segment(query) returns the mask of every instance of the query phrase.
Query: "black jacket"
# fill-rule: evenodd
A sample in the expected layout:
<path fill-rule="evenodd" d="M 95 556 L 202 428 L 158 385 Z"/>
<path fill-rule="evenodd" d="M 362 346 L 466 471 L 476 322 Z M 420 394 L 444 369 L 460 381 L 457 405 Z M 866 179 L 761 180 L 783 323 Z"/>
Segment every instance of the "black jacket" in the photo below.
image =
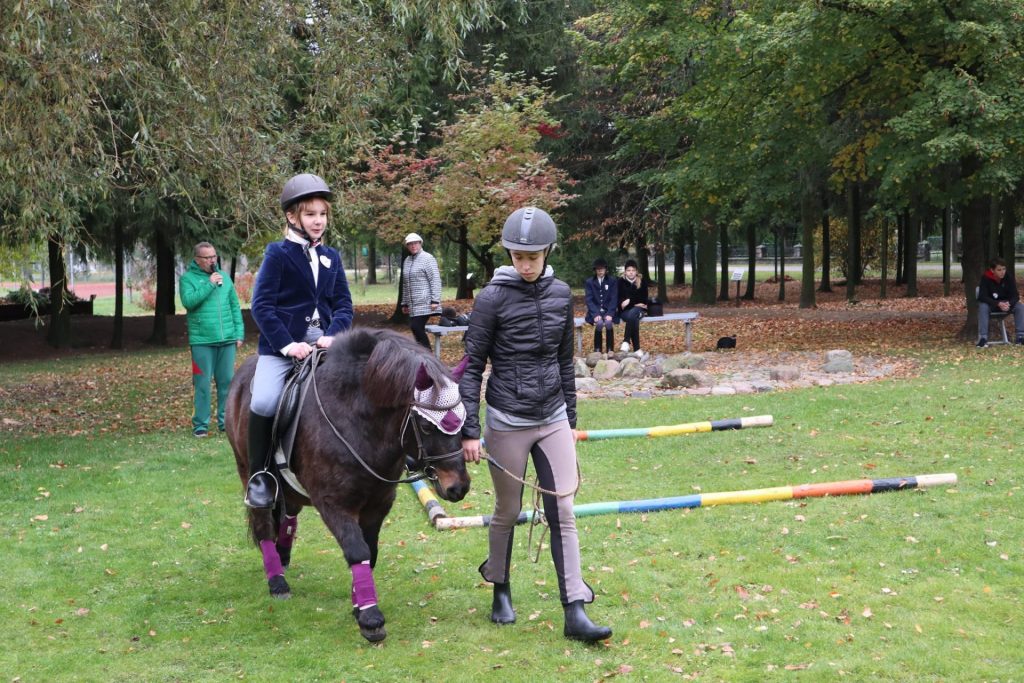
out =
<path fill-rule="evenodd" d="M 486 403 L 504 412 L 520 417 L 540 420 L 555 413 L 564 402 L 571 428 L 576 426 L 576 398 L 573 354 L 574 346 L 574 326 L 570 287 L 554 277 L 550 268 L 535 282 L 527 283 L 510 265 L 497 269 L 494 277 L 480 292 L 475 301 L 465 341 L 469 362 L 459 383 L 461 396 L 468 415 L 462 430 L 463 438 L 480 438 L 479 406 L 482 375 L 489 359 L 491 371 L 486 390 Z"/>
<path fill-rule="evenodd" d="M 1020 299 L 1014 278 L 1007 275 L 1003 277 L 1001 281 L 997 282 L 990 275 L 992 270 L 988 270 L 980 279 L 978 290 L 978 302 L 988 304 L 992 310 L 997 310 L 1000 302 L 1006 301 L 1012 306 Z"/>
<path fill-rule="evenodd" d="M 617 285 L 617 294 L 619 314 L 633 308 L 640 303 L 647 305 L 649 304 L 648 286 L 647 280 L 638 275 L 634 283 L 630 283 L 625 277 L 619 277 Z M 628 299 L 630 303 L 623 308 L 622 303 Z"/>

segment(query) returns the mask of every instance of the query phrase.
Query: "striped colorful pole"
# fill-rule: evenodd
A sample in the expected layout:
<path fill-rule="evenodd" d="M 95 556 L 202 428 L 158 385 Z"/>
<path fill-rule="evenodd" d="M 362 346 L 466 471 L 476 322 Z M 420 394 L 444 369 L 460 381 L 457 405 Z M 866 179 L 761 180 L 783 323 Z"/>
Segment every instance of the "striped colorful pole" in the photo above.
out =
<path fill-rule="evenodd" d="M 410 483 L 419 500 L 425 509 L 430 523 L 436 526 L 439 518 L 448 518 L 447 514 L 434 494 L 430 486 L 421 480 L 410 482 Z"/>
<path fill-rule="evenodd" d="M 905 490 L 957 484 L 957 475 L 952 473 L 944 473 L 898 478 L 864 479 L 704 494 L 698 494 L 665 498 L 583 504 L 574 507 L 575 517 L 621 513 L 637 513 L 686 508 L 694 508 L 718 505 L 775 501 L 817 497 L 866 494 Z M 459 517 L 437 517 L 432 520 L 437 529 L 485 527 L 490 523 L 491 515 Z M 516 522 L 520 524 L 532 521 L 532 512 L 522 512 Z"/>
<path fill-rule="evenodd" d="M 578 441 L 589 441 L 618 438 L 643 437 L 660 437 L 703 432 L 720 431 L 773 426 L 773 416 L 769 415 L 756 416 L 664 426 L 658 426 L 646 428 L 637 428 L 578 431 Z"/>

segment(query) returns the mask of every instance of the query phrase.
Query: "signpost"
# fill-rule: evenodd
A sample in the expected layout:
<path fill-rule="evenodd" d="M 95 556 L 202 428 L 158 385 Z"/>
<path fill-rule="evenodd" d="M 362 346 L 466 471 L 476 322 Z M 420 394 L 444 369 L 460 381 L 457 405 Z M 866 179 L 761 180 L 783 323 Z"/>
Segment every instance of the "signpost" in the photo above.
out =
<path fill-rule="evenodd" d="M 743 276 L 743 270 L 734 270 L 732 274 L 732 279 L 736 284 L 736 301 L 735 306 L 739 307 L 740 303 L 740 287 Z"/>

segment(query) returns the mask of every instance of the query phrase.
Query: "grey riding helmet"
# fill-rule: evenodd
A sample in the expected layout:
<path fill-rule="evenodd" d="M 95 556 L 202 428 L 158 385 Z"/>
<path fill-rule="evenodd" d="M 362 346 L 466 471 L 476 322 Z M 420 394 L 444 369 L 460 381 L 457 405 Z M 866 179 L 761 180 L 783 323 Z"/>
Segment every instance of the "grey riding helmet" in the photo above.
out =
<path fill-rule="evenodd" d="M 297 202 L 312 197 L 319 197 L 331 202 L 334 195 L 327 183 L 320 176 L 310 173 L 302 173 L 294 176 L 286 182 L 280 197 L 280 202 L 282 210 L 286 211 Z"/>
<path fill-rule="evenodd" d="M 523 251 L 530 252 L 548 250 L 557 240 L 557 231 L 556 224 L 548 213 L 541 209 L 534 207 L 524 207 L 513 212 L 505 221 L 502 232 L 502 246 L 509 250 Z"/>

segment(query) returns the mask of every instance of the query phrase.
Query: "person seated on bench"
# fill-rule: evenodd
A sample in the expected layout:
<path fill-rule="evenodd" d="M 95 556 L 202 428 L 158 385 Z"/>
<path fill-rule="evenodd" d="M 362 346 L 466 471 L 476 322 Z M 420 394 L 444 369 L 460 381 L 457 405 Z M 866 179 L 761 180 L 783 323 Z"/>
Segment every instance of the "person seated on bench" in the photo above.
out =
<path fill-rule="evenodd" d="M 606 259 L 598 258 L 593 263 L 594 275 L 585 281 L 585 299 L 587 311 L 585 318 L 587 323 L 594 325 L 594 352 L 602 352 L 601 338 L 603 329 L 606 334 L 606 347 L 607 353 L 614 353 L 614 325 L 619 322 L 618 314 L 617 279 L 608 276 Z"/>
<path fill-rule="evenodd" d="M 620 350 L 628 353 L 631 344 L 634 352 L 639 354 L 640 350 L 639 328 L 641 319 L 646 315 L 649 300 L 647 283 L 638 272 L 637 261 L 630 259 L 625 262 L 624 273 L 618 280 L 617 285 L 618 305 L 619 317 L 625 322 L 624 341 Z"/>
<path fill-rule="evenodd" d="M 990 261 L 989 268 L 982 276 L 978 289 L 978 324 L 979 338 L 976 347 L 985 348 L 988 344 L 987 337 L 992 313 L 1012 311 L 1016 337 L 1015 343 L 1019 345 L 1024 344 L 1024 306 L 1019 299 L 1019 295 L 1014 278 L 1007 276 L 1006 262 L 997 256 Z"/>

